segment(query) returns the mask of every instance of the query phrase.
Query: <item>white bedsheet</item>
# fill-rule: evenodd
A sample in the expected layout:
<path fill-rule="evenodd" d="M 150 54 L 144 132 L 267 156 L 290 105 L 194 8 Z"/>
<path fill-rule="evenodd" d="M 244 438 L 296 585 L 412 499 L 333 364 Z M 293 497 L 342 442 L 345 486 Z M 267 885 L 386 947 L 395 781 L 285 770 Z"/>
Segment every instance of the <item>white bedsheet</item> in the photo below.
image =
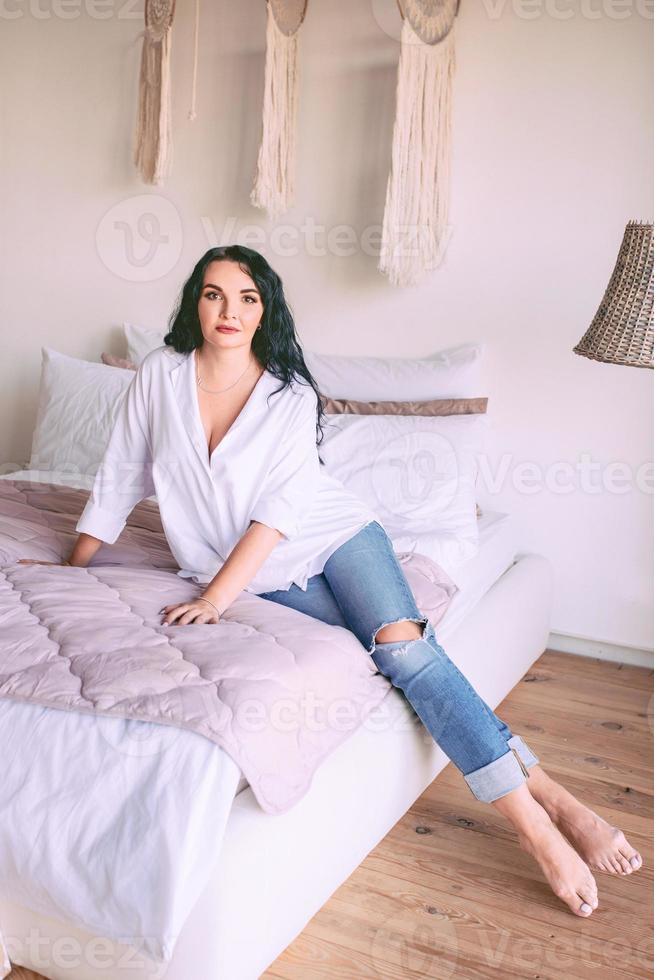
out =
<path fill-rule="evenodd" d="M 113 938 L 134 937 L 133 945 L 152 959 L 170 959 L 181 928 L 209 879 L 219 853 L 241 770 L 222 749 L 198 734 L 152 723 L 87 715 L 0 698 L 0 743 L 3 748 L 3 790 L 0 796 L 0 893 L 22 906 L 84 926 L 94 934 Z"/>

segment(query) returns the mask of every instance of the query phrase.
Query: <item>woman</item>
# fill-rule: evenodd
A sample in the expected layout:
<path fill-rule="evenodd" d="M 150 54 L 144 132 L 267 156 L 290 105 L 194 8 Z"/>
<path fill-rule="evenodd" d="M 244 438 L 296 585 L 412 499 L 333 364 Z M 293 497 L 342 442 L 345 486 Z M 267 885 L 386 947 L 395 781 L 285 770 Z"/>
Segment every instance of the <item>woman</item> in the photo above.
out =
<path fill-rule="evenodd" d="M 206 586 L 200 596 L 162 609 L 164 626 L 215 623 L 243 589 L 351 630 L 369 651 L 377 667 L 406 696 L 429 731 L 463 775 L 475 798 L 493 805 L 516 828 L 521 846 L 536 859 L 556 895 L 578 916 L 589 916 L 598 904 L 596 883 L 590 868 L 623 875 L 642 867 L 641 857 L 618 829 L 610 826 L 544 773 L 533 753 L 483 701 L 437 643 L 431 623 L 421 615 L 386 532 L 365 505 L 321 468 L 322 406 L 317 387 L 305 363 L 279 278 L 260 254 L 243 246 L 212 248 L 197 263 L 183 290 L 163 347 L 147 355 L 124 399 L 89 500 L 75 529 L 80 533 L 67 564 L 86 566 L 103 541 L 114 543 L 135 503 L 156 492 L 164 530 L 182 575 Z"/>

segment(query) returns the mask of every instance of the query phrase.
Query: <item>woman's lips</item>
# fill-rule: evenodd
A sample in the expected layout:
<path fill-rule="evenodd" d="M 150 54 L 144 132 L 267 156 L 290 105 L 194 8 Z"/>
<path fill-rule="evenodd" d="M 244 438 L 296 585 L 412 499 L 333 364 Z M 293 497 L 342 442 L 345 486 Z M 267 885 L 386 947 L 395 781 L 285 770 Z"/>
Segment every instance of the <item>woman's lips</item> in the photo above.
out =
<path fill-rule="evenodd" d="M 238 332 L 238 329 L 236 328 L 229 327 L 225 326 L 221 326 L 219 325 L 216 329 L 221 332 L 230 333 Z"/>

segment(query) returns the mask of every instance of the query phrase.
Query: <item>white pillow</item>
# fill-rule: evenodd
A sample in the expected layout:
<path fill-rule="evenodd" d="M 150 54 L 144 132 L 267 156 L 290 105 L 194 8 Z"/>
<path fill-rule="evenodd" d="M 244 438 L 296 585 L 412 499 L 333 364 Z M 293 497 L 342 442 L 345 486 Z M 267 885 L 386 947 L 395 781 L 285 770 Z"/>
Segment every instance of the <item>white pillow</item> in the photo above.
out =
<path fill-rule="evenodd" d="M 478 553 L 475 484 L 488 421 L 485 415 L 433 417 L 330 414 L 324 429 L 325 435 L 319 449 L 328 471 L 372 508 L 392 539 L 396 551 L 416 551 L 431 558 L 448 572 Z"/>
<path fill-rule="evenodd" d="M 305 361 L 321 392 L 328 397 L 367 401 L 384 400 L 416 401 L 443 398 L 475 397 L 480 395 L 479 371 L 483 346 L 479 344 L 469 344 L 439 352 L 426 358 L 391 358 L 327 355 L 304 351 Z"/>
<path fill-rule="evenodd" d="M 439 352 L 426 358 L 403 358 L 357 357 L 319 354 L 304 350 L 305 361 L 321 392 L 328 397 L 367 401 L 378 400 L 402 400 L 406 401 L 479 396 L 481 390 L 479 374 L 483 344 L 467 344 Z M 123 326 L 127 342 L 127 357 L 138 366 L 149 352 L 162 345 L 165 331 L 158 331 L 125 322 Z"/>
<path fill-rule="evenodd" d="M 148 353 L 164 344 L 163 337 L 169 330 L 160 331 L 135 325 L 125 321 L 123 327 L 127 343 L 127 359 L 131 361 L 138 367 Z"/>
<path fill-rule="evenodd" d="M 31 456 L 28 468 L 32 470 L 58 471 L 75 476 L 94 475 L 103 457 L 122 397 L 135 376 L 133 371 L 77 359 L 43 346 L 41 378 L 37 419 L 32 441 Z"/>

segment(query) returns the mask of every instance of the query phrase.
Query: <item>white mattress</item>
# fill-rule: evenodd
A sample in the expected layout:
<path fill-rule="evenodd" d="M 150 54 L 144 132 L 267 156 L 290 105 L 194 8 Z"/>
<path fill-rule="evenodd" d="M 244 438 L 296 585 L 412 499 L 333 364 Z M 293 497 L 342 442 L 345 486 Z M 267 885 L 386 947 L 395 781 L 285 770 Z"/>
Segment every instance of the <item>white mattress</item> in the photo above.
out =
<path fill-rule="evenodd" d="M 448 639 L 488 590 L 509 567 L 514 563 L 518 549 L 515 523 L 511 515 L 502 512 L 486 511 L 478 521 L 479 535 L 479 549 L 477 555 L 450 572 L 451 576 L 461 591 L 456 594 L 446 613 L 436 628 L 437 640 L 445 645 Z"/>

